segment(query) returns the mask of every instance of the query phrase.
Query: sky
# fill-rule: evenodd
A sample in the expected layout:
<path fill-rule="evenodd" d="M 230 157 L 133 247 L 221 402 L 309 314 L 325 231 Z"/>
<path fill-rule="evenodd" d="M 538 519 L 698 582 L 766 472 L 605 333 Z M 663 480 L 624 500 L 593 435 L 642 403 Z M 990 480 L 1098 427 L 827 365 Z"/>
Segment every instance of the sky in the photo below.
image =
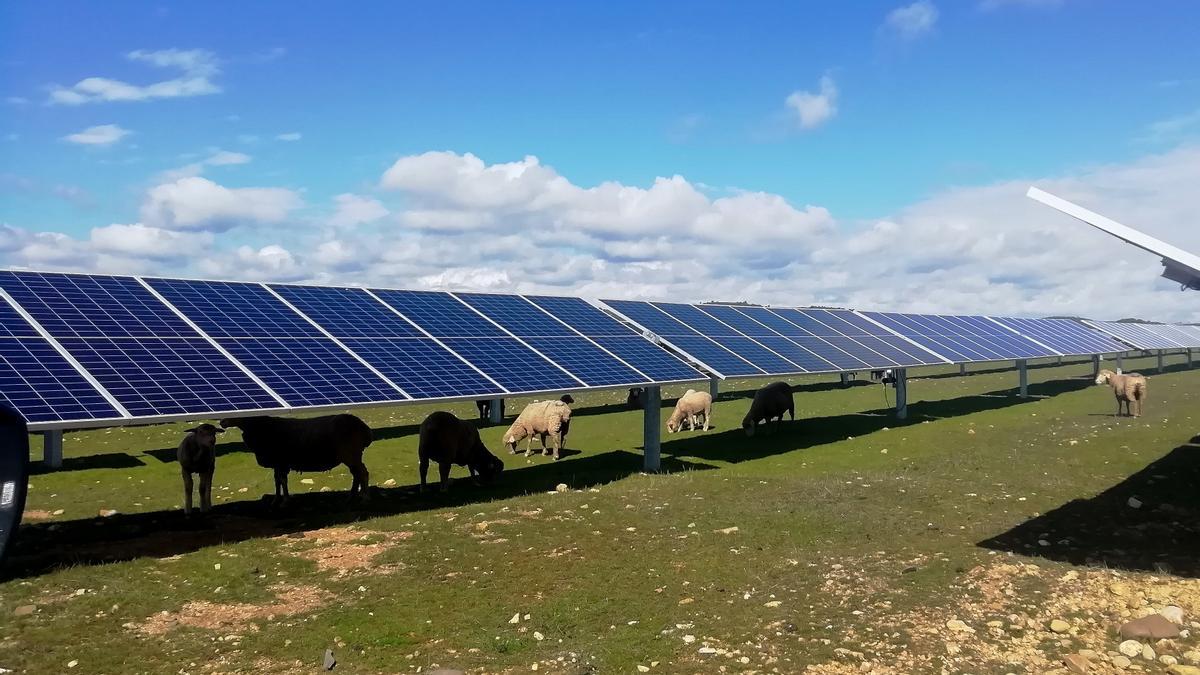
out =
<path fill-rule="evenodd" d="M 719 300 L 915 311 L 1200 321 L 1200 296 L 1159 278 L 1159 261 L 1023 196 L 1031 183 L 1191 251 L 1200 251 L 1200 112 L 1200 5 L 1184 0 L 1138 3 L 1098 0 L 919 0 L 915 2 L 393 3 L 5 3 L 0 6 L 0 265 L 15 268 L 696 301 Z"/>

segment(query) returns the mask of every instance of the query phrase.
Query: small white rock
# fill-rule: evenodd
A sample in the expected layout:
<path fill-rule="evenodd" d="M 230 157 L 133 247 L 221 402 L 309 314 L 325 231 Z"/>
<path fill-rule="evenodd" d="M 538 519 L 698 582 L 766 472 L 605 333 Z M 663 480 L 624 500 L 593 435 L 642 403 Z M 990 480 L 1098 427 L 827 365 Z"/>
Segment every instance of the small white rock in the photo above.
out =
<path fill-rule="evenodd" d="M 1127 505 L 1131 508 L 1135 509 L 1139 509 L 1144 503 L 1134 497 L 1130 497 L 1127 501 Z"/>
<path fill-rule="evenodd" d="M 1136 657 L 1142 653 L 1142 644 L 1136 640 L 1126 640 L 1118 645 L 1118 651 L 1123 655 L 1130 657 Z"/>
<path fill-rule="evenodd" d="M 687 634 L 682 637 L 683 642 L 686 644 L 690 644 L 695 642 L 696 638 L 695 635 Z"/>
<path fill-rule="evenodd" d="M 1179 606 L 1169 605 L 1159 612 L 1162 616 L 1177 625 L 1183 625 L 1184 621 L 1184 615 L 1183 611 Z"/>

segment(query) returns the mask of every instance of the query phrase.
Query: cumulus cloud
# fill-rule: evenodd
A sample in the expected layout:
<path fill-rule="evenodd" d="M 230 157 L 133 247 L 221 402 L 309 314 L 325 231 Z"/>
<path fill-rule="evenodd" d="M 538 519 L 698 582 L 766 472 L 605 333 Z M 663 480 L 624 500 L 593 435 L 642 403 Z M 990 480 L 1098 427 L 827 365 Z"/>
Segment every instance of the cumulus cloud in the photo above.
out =
<path fill-rule="evenodd" d="M 390 211 L 378 200 L 347 193 L 335 196 L 336 211 L 328 222 L 335 227 L 347 227 L 374 222 L 388 215 Z"/>
<path fill-rule="evenodd" d="M 208 166 L 230 166 L 246 164 L 252 161 L 252 156 L 243 153 L 211 148 L 209 156 L 201 160 L 173 169 L 167 170 L 158 176 L 159 182 L 173 182 L 183 178 L 200 176 Z"/>
<path fill-rule="evenodd" d="M 838 90 L 836 84 L 831 76 L 825 75 L 819 80 L 819 91 L 815 93 L 803 90 L 794 92 L 787 97 L 785 103 L 790 112 L 795 115 L 796 120 L 801 129 L 812 129 L 820 126 L 834 117 L 837 111 Z"/>
<path fill-rule="evenodd" d="M 289 250 L 277 244 L 271 244 L 257 249 L 250 246 L 241 246 L 232 252 L 200 260 L 197 267 L 201 273 L 217 278 L 258 280 L 267 281 L 292 281 L 304 279 L 312 273 L 303 268 Z"/>
<path fill-rule="evenodd" d="M 139 85 L 104 77 L 88 77 L 69 87 L 54 85 L 50 86 L 49 103 L 64 105 L 79 105 L 92 102 L 135 101 L 205 95 L 219 93 L 222 89 L 212 81 L 219 74 L 218 61 L 212 52 L 201 49 L 186 50 L 167 49 L 158 51 L 135 50 L 125 55 L 128 60 L 159 68 L 174 69 L 180 71 L 179 77 L 143 85 Z"/>
<path fill-rule="evenodd" d="M 212 244 L 213 236 L 206 232 L 192 233 L 175 231 L 135 223 L 131 224 L 113 224 L 108 226 L 95 228 L 90 232 L 90 242 L 97 251 L 135 257 L 146 257 L 161 260 L 179 259 L 204 254 L 206 248 Z"/>
<path fill-rule="evenodd" d="M 932 32 L 934 28 L 939 15 L 937 8 L 930 0 L 919 0 L 911 4 L 894 9 L 887 16 L 885 20 L 885 26 L 901 38 L 907 40 L 913 40 L 924 36 Z"/>
<path fill-rule="evenodd" d="M 93 126 L 76 133 L 65 136 L 63 140 L 77 144 L 95 146 L 107 146 L 115 144 L 133 132 L 114 124 Z"/>
<path fill-rule="evenodd" d="M 177 230 L 202 230 L 221 231 L 242 223 L 274 224 L 282 221 L 303 203 L 297 192 L 282 188 L 229 188 L 199 176 L 191 176 L 155 186 L 149 190 L 141 207 L 142 222 L 155 227 Z"/>

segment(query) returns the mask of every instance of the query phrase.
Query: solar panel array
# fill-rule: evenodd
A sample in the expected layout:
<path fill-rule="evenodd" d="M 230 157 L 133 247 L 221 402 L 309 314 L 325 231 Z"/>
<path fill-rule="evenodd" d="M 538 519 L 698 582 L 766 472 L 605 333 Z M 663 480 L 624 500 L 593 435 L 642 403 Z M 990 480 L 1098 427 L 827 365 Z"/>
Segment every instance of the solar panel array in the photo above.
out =
<path fill-rule="evenodd" d="M 0 399 L 20 411 L 35 428 L 84 426 L 253 412 L 471 398 L 696 381 L 707 377 L 698 366 L 720 377 L 786 375 L 1117 352 L 1138 349 L 1200 348 L 1200 327 L 957 315 L 928 315 L 825 309 L 606 300 L 609 313 L 581 298 L 421 291 L 0 271 Z"/>

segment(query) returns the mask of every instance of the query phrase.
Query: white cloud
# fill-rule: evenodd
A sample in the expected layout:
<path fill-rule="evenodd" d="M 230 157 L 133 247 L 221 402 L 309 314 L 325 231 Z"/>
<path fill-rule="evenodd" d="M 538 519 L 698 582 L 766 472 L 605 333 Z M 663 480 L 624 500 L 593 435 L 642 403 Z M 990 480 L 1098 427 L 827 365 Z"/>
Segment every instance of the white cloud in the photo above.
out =
<path fill-rule="evenodd" d="M 335 227 L 347 227 L 374 222 L 388 215 L 390 211 L 377 200 L 348 193 L 335 196 L 336 210 L 328 222 Z"/>
<path fill-rule="evenodd" d="M 190 50 L 169 49 L 157 51 L 136 50 L 125 55 L 127 59 L 160 68 L 170 68 L 182 71 L 179 77 L 143 85 L 138 85 L 103 77 L 88 77 L 69 87 L 55 85 L 50 88 L 49 104 L 78 105 L 91 102 L 112 101 L 138 101 L 162 98 L 187 97 L 219 93 L 222 89 L 211 80 L 219 73 L 218 62 L 214 54 L 206 50 L 198 49 Z"/>
<path fill-rule="evenodd" d="M 291 252 L 278 244 L 271 244 L 257 249 L 249 246 L 241 246 L 231 253 L 204 259 L 198 264 L 198 270 L 207 275 L 218 278 L 272 281 L 292 281 L 306 278 L 310 273 L 301 266 Z"/>
<path fill-rule="evenodd" d="M 837 112 L 837 106 L 838 90 L 832 76 L 826 75 L 820 79 L 818 94 L 807 91 L 797 91 L 788 96 L 785 102 L 787 107 L 795 114 L 799 126 L 803 129 L 812 129 L 820 126 L 835 116 Z"/>
<path fill-rule="evenodd" d="M 1148 125 L 1139 140 L 1151 143 L 1177 143 L 1200 135 L 1200 109 L 1192 112 L 1155 122 Z"/>
<path fill-rule="evenodd" d="M 163 172 L 158 178 L 159 182 L 173 182 L 182 178 L 198 176 L 203 173 L 206 167 L 213 166 L 229 166 L 245 164 L 251 162 L 253 158 L 249 155 L 243 153 L 218 149 L 210 149 L 211 154 L 205 159 Z"/>
<path fill-rule="evenodd" d="M 302 204 L 300 196 L 292 190 L 281 188 L 228 188 L 201 177 L 191 176 L 155 186 L 149 190 L 141 208 L 142 221 L 150 226 L 179 230 L 203 230 L 220 231 L 243 223 L 279 223 Z"/>
<path fill-rule="evenodd" d="M 301 132 L 289 132 L 287 133 L 283 133 L 276 136 L 276 140 L 287 142 L 293 142 L 301 140 L 302 136 Z"/>
<path fill-rule="evenodd" d="M 114 124 L 91 126 L 79 132 L 65 136 L 63 140 L 76 144 L 98 146 L 108 146 L 118 142 L 133 132 Z"/>
<path fill-rule="evenodd" d="M 928 34 L 933 30 L 939 15 L 938 10 L 930 0 L 919 0 L 911 4 L 894 9 L 886 16 L 885 25 L 903 39 L 908 40 L 916 39 Z"/>
<path fill-rule="evenodd" d="M 90 242 L 97 251 L 135 257 L 145 257 L 164 260 L 186 258 L 205 253 L 207 248 L 212 244 L 213 236 L 207 232 L 193 233 L 174 231 L 135 223 L 133 224 L 114 224 L 93 229 L 90 234 Z"/>

